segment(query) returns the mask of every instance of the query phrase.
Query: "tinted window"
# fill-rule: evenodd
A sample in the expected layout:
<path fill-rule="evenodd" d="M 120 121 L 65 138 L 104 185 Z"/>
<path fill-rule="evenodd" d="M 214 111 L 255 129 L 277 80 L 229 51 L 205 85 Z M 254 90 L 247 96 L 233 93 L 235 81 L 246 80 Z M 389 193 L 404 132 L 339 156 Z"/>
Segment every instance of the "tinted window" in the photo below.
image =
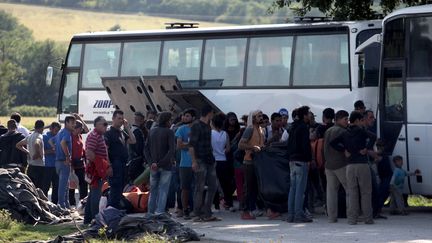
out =
<path fill-rule="evenodd" d="M 199 87 L 200 62 L 201 58 L 202 40 L 194 40 L 192 41 L 166 41 L 164 44 L 162 62 L 162 66 L 161 75 L 176 75 L 181 83 L 183 87 Z"/>
<path fill-rule="evenodd" d="M 85 47 L 84 62 L 82 82 L 82 88 L 98 88 L 102 87 L 101 77 L 107 77 L 118 76 L 119 59 L 120 47 L 120 43 L 106 43 L 102 44 L 87 44 Z"/>
<path fill-rule="evenodd" d="M 293 86 L 299 86 L 318 85 L 322 86 L 349 85 L 349 67 L 348 36 L 345 34 L 336 34 L 334 35 L 319 35 L 301 36 L 297 37 L 294 63 Z"/>
<path fill-rule="evenodd" d="M 247 80 L 247 86 L 277 86 L 281 85 L 288 86 L 289 84 L 291 60 L 293 37 L 267 37 L 263 38 L 252 38 L 250 42 L 250 47 L 248 57 Z"/>
<path fill-rule="evenodd" d="M 402 68 L 384 68 L 384 82 L 385 88 L 384 86 L 385 91 L 384 96 L 385 112 L 385 116 L 387 121 L 402 121 L 404 112 L 403 103 L 404 105 L 403 98 L 403 73 Z"/>
<path fill-rule="evenodd" d="M 80 66 L 81 60 L 81 53 L 82 45 L 80 44 L 73 44 L 70 49 L 67 62 L 67 66 L 70 67 L 75 67 Z"/>
<path fill-rule="evenodd" d="M 121 70 L 121 76 L 130 76 L 153 75 L 157 75 L 158 73 L 160 50 L 161 42 L 140 42 L 136 43 L 125 43 L 123 49 L 123 54 Z"/>
<path fill-rule="evenodd" d="M 360 57 L 359 62 L 359 80 L 360 86 L 378 86 L 379 75 L 380 55 L 380 49 L 381 45 L 378 43 L 373 43 L 364 49 L 362 54 Z M 357 35 L 357 39 L 356 43 L 357 47 L 374 35 L 381 33 L 381 29 L 373 29 L 367 30 L 361 32 Z"/>
<path fill-rule="evenodd" d="M 65 113 L 73 113 L 77 112 L 77 107 L 78 109 L 77 102 L 78 80 L 78 73 L 74 72 L 75 73 L 67 73 L 66 75 L 66 79 L 64 85 L 63 95 L 62 100 L 62 112 Z"/>
<path fill-rule="evenodd" d="M 385 25 L 384 34 L 384 58 L 399 58 L 404 57 L 405 36 L 404 35 L 404 23 L 403 19 L 397 19 L 390 22 Z"/>
<path fill-rule="evenodd" d="M 418 17 L 410 19 L 410 33 L 409 37 L 410 41 L 409 60 L 409 76 L 414 77 L 431 77 L 432 75 L 432 17 Z"/>
<path fill-rule="evenodd" d="M 243 83 L 244 63 L 246 44 L 246 39 L 219 39 L 217 40 L 207 40 L 206 43 L 204 60 L 203 71 L 203 85 L 207 87 L 232 86 L 241 86 Z"/>

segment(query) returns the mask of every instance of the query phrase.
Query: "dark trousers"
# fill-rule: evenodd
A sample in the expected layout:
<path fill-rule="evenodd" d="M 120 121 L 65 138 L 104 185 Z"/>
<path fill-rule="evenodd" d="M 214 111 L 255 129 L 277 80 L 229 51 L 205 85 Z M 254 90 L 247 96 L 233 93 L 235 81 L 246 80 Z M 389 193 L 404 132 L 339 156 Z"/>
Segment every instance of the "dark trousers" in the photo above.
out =
<path fill-rule="evenodd" d="M 57 174 L 56 169 L 55 167 L 44 167 L 43 180 L 43 186 L 42 190 L 47 197 L 48 197 L 48 192 L 50 188 L 51 186 L 52 188 L 51 201 L 55 204 L 59 203 L 58 202 L 58 188 L 59 178 Z"/>
<path fill-rule="evenodd" d="M 382 212 L 381 211 L 385 203 L 385 202 L 390 195 L 390 185 L 391 177 L 384 177 L 379 179 L 381 179 L 381 182 L 378 187 L 378 194 L 379 200 L 378 198 L 377 212 L 378 214 Z"/>
<path fill-rule="evenodd" d="M 110 189 L 108 201 L 108 206 L 111 206 L 115 208 L 120 209 L 120 202 L 123 190 L 125 179 L 125 174 L 124 176 L 125 171 L 125 167 L 126 161 L 119 159 L 112 159 L 111 164 L 113 172 L 113 176 L 108 178 L 109 186 L 110 184 Z"/>
<path fill-rule="evenodd" d="M 203 161 L 198 161 L 198 168 L 195 172 L 195 185 L 194 200 L 193 202 L 194 206 L 194 210 L 195 216 L 200 217 L 211 217 L 212 215 L 211 207 L 217 188 L 217 177 L 216 172 L 215 165 L 202 162 Z M 204 188 L 206 184 L 208 187 L 204 200 Z"/>
<path fill-rule="evenodd" d="M 257 208 L 256 207 L 258 193 L 257 176 L 256 178 L 255 167 L 250 160 L 248 161 L 243 164 L 244 178 L 244 187 L 243 194 L 244 192 L 243 198 L 244 198 L 242 207 L 243 211 L 253 211 Z"/>
<path fill-rule="evenodd" d="M 143 164 L 144 161 L 143 161 L 142 157 L 140 157 L 131 160 L 127 168 L 127 179 L 128 183 L 133 183 L 134 180 L 140 175 L 144 172 L 145 168 Z"/>
<path fill-rule="evenodd" d="M 85 169 L 83 168 L 76 168 L 78 169 L 74 169 L 75 173 L 77 176 L 79 180 L 79 198 L 80 200 L 84 198 L 88 195 L 88 185 L 86 181 L 85 180 Z M 75 193 L 75 189 L 69 189 L 69 201 L 70 205 L 75 205 L 76 207 Z"/>
<path fill-rule="evenodd" d="M 222 189 L 226 206 L 231 207 L 233 206 L 233 188 L 234 168 L 232 163 L 227 161 L 217 161 L 216 171 L 219 182 Z"/>
<path fill-rule="evenodd" d="M 43 189 L 44 181 L 44 177 L 45 167 L 43 166 L 39 166 L 29 165 L 27 169 L 27 174 L 37 189 L 38 188 Z"/>

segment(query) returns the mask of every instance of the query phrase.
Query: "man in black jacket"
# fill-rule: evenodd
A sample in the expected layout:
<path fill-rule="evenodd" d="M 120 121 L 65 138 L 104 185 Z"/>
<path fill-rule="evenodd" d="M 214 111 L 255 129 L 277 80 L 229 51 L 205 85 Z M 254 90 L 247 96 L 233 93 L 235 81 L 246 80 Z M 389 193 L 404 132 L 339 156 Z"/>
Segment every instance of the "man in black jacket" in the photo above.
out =
<path fill-rule="evenodd" d="M 372 150 L 377 137 L 373 134 L 368 132 L 364 129 L 364 118 L 363 114 L 357 111 L 353 111 L 350 115 L 350 125 L 346 131 L 329 143 L 334 149 L 345 153 L 347 159 L 347 189 L 349 206 L 348 211 L 348 223 L 352 225 L 357 224 L 360 206 L 364 216 L 366 224 L 373 224 L 374 222 L 372 218 L 372 203 L 371 199 L 372 189 L 372 182 L 370 169 L 368 163 L 368 151 Z"/>
<path fill-rule="evenodd" d="M 172 116 L 170 112 L 162 112 L 159 117 L 157 126 L 150 130 L 149 137 L 145 149 L 146 158 L 151 167 L 150 185 L 151 185 L 149 202 L 148 205 L 148 213 L 153 214 L 161 214 L 165 213 L 165 208 L 172 174 L 171 169 L 175 153 L 175 144 L 174 133 L 170 128 Z"/>
<path fill-rule="evenodd" d="M 310 137 L 308 125 L 309 121 L 309 107 L 303 106 L 297 109 L 297 113 L 298 119 L 293 122 L 289 133 L 290 135 L 288 141 L 288 147 L 290 151 L 290 188 L 288 200 L 288 222 L 300 222 L 304 223 L 313 221 L 311 219 L 306 217 L 303 210 L 304 193 L 306 188 L 309 163 L 312 159 L 312 155 L 310 141 Z"/>
<path fill-rule="evenodd" d="M 19 168 L 23 174 L 27 165 L 27 155 L 23 152 L 16 148 L 16 144 L 20 141 L 26 137 L 24 135 L 16 131 L 17 129 L 17 124 L 15 120 L 8 120 L 7 125 L 8 131 L 0 137 L 0 168 Z"/>

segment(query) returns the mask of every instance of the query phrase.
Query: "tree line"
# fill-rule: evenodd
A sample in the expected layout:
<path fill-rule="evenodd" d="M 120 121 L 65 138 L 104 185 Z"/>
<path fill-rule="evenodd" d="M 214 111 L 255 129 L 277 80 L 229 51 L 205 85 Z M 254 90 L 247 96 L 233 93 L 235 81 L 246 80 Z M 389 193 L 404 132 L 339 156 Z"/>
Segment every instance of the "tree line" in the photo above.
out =
<path fill-rule="evenodd" d="M 57 103 L 59 86 L 59 82 L 53 82 L 53 84 L 48 86 L 45 80 L 47 67 L 49 63 L 60 66 L 59 58 L 64 58 L 66 51 L 65 47 L 51 40 L 37 41 L 33 38 L 32 33 L 28 28 L 18 23 L 17 19 L 3 11 L 0 11 L 0 111 L 0 115 L 5 115 L 10 112 L 11 107 L 26 105 L 54 107 Z M 53 80 L 60 80 L 61 72 L 54 72 Z"/>

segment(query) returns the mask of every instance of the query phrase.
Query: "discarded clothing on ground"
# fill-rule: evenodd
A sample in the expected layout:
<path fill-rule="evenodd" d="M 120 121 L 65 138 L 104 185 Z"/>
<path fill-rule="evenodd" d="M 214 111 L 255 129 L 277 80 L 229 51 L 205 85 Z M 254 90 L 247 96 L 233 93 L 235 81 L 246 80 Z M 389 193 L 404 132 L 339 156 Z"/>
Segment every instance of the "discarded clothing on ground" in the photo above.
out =
<path fill-rule="evenodd" d="M 100 237 L 101 228 L 105 236 L 110 239 L 114 239 L 132 241 L 149 234 L 155 234 L 160 236 L 163 240 L 179 242 L 194 241 L 199 241 L 200 239 L 197 233 L 193 230 L 172 219 L 167 215 L 128 216 L 124 211 L 112 207 L 108 207 L 100 212 L 96 217 L 94 222 L 90 228 L 82 232 L 82 234 L 78 233 L 73 235 L 59 237 L 55 240 L 50 242 L 78 241 L 91 238 L 96 238 Z"/>
<path fill-rule="evenodd" d="M 65 210 L 49 201 L 42 191 L 41 189 L 35 187 L 30 178 L 25 174 L 21 173 L 19 169 L 4 169 L 0 168 L 0 209 L 7 209 L 15 220 L 29 224 L 41 223 L 46 224 L 60 223 L 72 220 L 69 211 Z"/>
<path fill-rule="evenodd" d="M 273 210 L 281 213 L 287 211 L 287 206 L 290 178 L 289 160 L 288 151 L 285 147 L 281 146 L 282 147 L 267 147 L 264 151 L 254 154 L 254 162 L 260 196 L 267 207 Z"/>

